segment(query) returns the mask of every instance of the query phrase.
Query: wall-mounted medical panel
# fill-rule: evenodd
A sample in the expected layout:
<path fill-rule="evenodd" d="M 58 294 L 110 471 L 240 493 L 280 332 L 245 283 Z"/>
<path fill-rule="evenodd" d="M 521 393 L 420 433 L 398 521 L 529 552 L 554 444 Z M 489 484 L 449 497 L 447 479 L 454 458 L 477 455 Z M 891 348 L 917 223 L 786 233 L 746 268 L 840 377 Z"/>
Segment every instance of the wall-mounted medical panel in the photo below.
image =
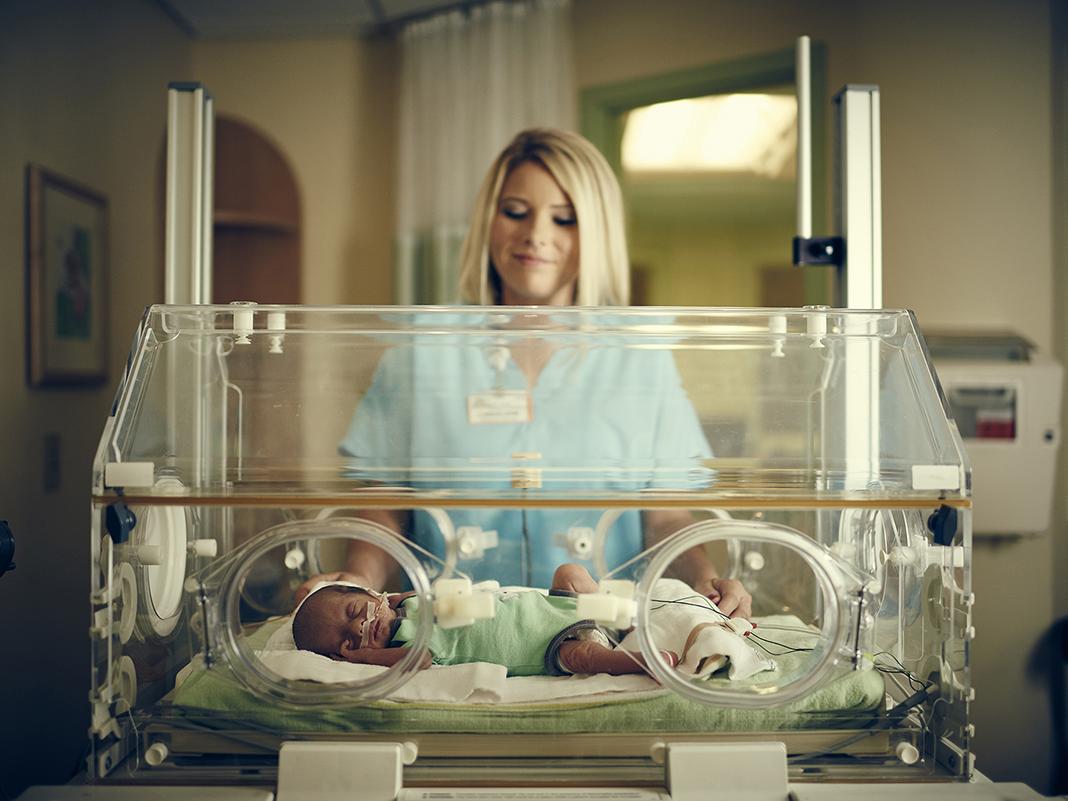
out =
<path fill-rule="evenodd" d="M 936 369 L 972 465 L 974 509 L 973 525 L 976 535 L 1039 534 L 1050 529 L 1057 457 L 1059 447 L 1063 367 L 1051 359 L 1038 355 L 1023 361 L 936 358 Z"/>

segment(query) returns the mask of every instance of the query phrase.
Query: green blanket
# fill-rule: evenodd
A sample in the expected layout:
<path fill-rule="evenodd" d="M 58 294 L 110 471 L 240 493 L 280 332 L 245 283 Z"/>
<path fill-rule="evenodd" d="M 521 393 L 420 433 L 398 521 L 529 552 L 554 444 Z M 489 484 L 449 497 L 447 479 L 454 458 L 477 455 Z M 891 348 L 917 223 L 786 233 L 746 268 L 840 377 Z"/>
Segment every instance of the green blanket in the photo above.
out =
<path fill-rule="evenodd" d="M 342 708 L 289 709 L 264 701 L 244 687 L 226 668 L 195 670 L 168 698 L 174 712 L 188 718 L 243 723 L 280 732 L 530 733 L 762 731 L 851 727 L 869 722 L 881 707 L 885 691 L 881 675 L 874 670 L 846 671 L 804 697 L 782 706 L 763 709 L 717 707 L 694 702 L 667 690 L 599 695 L 588 700 L 498 705 L 380 701 L 370 701 Z M 796 623 L 796 619 L 766 618 L 758 630 L 777 643 L 794 646 L 812 646 L 812 636 L 775 629 L 776 624 Z M 779 668 L 777 678 L 785 679 L 804 670 L 805 653 L 777 653 L 783 649 L 769 644 Z M 707 681 L 724 688 L 768 682 L 767 672 L 739 683 L 716 677 Z M 251 648 L 260 648 L 280 622 L 263 626 L 247 639 Z"/>

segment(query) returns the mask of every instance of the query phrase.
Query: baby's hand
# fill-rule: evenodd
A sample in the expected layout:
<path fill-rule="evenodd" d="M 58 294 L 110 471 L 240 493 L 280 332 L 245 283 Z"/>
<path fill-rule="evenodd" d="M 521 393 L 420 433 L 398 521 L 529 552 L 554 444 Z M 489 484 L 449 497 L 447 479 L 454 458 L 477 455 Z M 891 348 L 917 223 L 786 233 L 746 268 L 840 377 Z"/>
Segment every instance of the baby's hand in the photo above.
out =
<path fill-rule="evenodd" d="M 659 649 L 659 656 L 667 663 L 669 667 L 674 668 L 678 665 L 680 660 L 679 656 L 676 652 L 665 649 Z M 647 664 L 643 656 L 638 652 L 629 652 L 636 661 L 644 667 L 647 675 L 659 684 L 660 681 L 657 675 Z"/>

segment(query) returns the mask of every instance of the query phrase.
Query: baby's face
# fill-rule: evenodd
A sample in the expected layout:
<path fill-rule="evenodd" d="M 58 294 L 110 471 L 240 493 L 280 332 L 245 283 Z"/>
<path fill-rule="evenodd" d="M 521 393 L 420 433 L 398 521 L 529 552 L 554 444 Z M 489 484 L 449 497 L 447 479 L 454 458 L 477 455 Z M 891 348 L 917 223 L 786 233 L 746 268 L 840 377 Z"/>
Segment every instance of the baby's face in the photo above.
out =
<path fill-rule="evenodd" d="M 370 648 L 380 649 L 388 647 L 392 637 L 393 624 L 397 617 L 396 613 L 389 605 L 385 597 L 376 597 L 365 592 L 340 588 L 326 588 L 313 594 L 304 604 L 314 604 L 308 611 L 313 617 L 315 624 L 315 641 L 311 650 L 338 660 L 349 660 L 355 650 Z"/>

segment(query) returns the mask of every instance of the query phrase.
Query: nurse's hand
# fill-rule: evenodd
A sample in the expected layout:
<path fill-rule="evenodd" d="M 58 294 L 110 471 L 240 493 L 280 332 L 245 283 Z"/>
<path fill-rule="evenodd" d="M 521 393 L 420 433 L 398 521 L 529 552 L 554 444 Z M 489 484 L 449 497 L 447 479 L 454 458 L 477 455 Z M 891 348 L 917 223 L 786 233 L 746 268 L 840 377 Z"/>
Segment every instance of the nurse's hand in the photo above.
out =
<path fill-rule="evenodd" d="M 739 617 L 750 619 L 752 615 L 752 597 L 739 580 L 717 577 L 706 580 L 695 588 L 715 603 L 723 613 L 732 618 Z"/>
<path fill-rule="evenodd" d="M 368 587 L 369 583 L 363 577 L 351 572 L 340 571 L 314 575 L 301 584 L 297 589 L 295 593 L 295 606 L 298 606 L 317 584 L 324 582 L 346 581 Z"/>

